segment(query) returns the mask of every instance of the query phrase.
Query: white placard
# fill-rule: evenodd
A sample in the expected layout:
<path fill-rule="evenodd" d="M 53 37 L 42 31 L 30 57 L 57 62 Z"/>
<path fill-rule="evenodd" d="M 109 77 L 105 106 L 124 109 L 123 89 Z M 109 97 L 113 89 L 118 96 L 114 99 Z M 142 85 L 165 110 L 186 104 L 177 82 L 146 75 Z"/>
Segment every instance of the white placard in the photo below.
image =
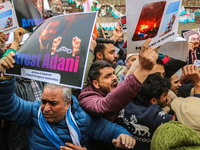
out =
<path fill-rule="evenodd" d="M 164 1 L 156 0 L 128 0 L 126 1 L 127 19 L 127 39 L 128 53 L 135 53 L 140 51 L 142 45 L 146 39 L 151 38 L 152 40 L 150 44 L 150 46 L 154 46 L 155 48 L 177 37 L 177 33 L 180 14 L 180 11 L 182 0 L 168 0 Z"/>
<path fill-rule="evenodd" d="M 17 28 L 19 27 L 18 24 L 15 11 L 12 6 L 10 2 L 11 1 L 6 1 L 8 2 L 2 3 L 0 5 L 0 31 L 3 31 L 5 34 L 13 31 Z"/>

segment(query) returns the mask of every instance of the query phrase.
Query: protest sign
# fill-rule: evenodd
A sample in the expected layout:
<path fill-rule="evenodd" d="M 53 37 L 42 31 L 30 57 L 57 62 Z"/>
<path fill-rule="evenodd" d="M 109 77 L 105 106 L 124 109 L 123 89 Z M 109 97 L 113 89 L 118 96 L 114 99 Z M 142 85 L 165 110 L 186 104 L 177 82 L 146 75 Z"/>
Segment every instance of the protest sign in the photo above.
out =
<path fill-rule="evenodd" d="M 187 58 L 188 49 L 188 45 L 187 41 L 183 38 L 179 36 L 176 37 L 176 38 L 162 45 L 159 50 L 160 53 L 166 55 L 177 59 L 185 62 Z"/>
<path fill-rule="evenodd" d="M 146 39 L 151 38 L 152 40 L 150 44 L 150 46 L 154 46 L 155 48 L 171 40 L 177 36 L 178 25 L 182 0 L 170 0 L 166 1 L 154 0 L 128 0 L 127 2 L 126 0 L 127 20 L 127 35 L 128 53 L 136 53 L 140 50 L 142 45 Z"/>
<path fill-rule="evenodd" d="M 200 42 L 200 34 L 199 29 L 194 29 L 190 30 L 186 32 L 183 33 L 183 37 L 189 42 L 194 45 L 191 47 L 190 45 L 189 49 L 190 49 L 188 57 L 189 61 L 189 64 L 194 64 L 198 66 L 199 66 L 200 62 L 200 46 L 199 48 Z"/>
<path fill-rule="evenodd" d="M 27 32 L 33 32 L 34 27 L 38 26 L 44 19 L 43 18 L 43 0 L 13 0 L 14 7 L 16 12 L 18 22 L 20 27 L 24 28 L 26 31 Z"/>
<path fill-rule="evenodd" d="M 122 16 L 120 19 L 121 23 L 121 26 L 123 30 L 123 32 L 127 32 L 127 27 L 126 16 Z"/>
<path fill-rule="evenodd" d="M 18 24 L 16 16 L 15 11 L 12 6 L 10 2 L 11 1 L 6 1 L 8 2 L 1 3 L 0 6 L 0 31 L 2 31 L 6 34 L 13 31 L 17 28 L 19 27 Z"/>
<path fill-rule="evenodd" d="M 26 78 L 57 84 L 66 85 L 76 88 L 82 88 L 87 60 L 87 58 L 91 36 L 93 30 L 97 12 L 90 12 L 86 13 L 78 13 L 56 16 L 48 19 L 38 27 L 22 46 L 16 54 L 15 59 L 15 64 L 14 68 L 5 71 L 8 74 L 12 74 L 19 75 Z"/>

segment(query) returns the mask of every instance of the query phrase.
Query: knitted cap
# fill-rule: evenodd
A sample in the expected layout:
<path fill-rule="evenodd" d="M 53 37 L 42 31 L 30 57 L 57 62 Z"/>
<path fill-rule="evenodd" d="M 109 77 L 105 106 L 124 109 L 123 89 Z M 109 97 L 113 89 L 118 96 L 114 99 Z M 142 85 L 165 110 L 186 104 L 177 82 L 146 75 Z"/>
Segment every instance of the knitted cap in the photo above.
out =
<path fill-rule="evenodd" d="M 169 122 L 159 126 L 155 132 L 152 138 L 151 146 L 151 150 L 200 150 L 200 135 L 191 128 L 177 121 L 171 121 Z"/>
<path fill-rule="evenodd" d="M 185 98 L 177 97 L 176 100 L 175 98 L 171 104 L 171 108 L 173 109 L 176 114 L 178 121 L 184 124 L 185 124 L 193 129 L 200 134 L 200 115 L 199 110 L 200 104 L 200 100 L 199 98 L 190 96 L 190 97 Z"/>
<path fill-rule="evenodd" d="M 131 56 L 135 55 L 139 55 L 139 53 L 131 53 L 133 54 L 129 54 L 126 56 L 126 60 L 128 60 Z"/>

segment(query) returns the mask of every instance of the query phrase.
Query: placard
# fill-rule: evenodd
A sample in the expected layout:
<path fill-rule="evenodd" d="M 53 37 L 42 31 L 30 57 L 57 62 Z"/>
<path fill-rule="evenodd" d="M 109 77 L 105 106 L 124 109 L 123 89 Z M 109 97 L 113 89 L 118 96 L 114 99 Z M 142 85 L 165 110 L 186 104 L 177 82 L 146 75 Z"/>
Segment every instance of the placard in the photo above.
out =
<path fill-rule="evenodd" d="M 48 19 L 36 29 L 33 33 L 22 46 L 16 54 L 15 59 L 15 64 L 14 68 L 5 71 L 8 74 L 12 74 L 19 75 L 26 78 L 57 84 L 65 85 L 76 88 L 82 88 L 87 60 L 87 56 L 88 54 L 90 41 L 96 18 L 97 12 L 90 12 L 86 13 L 78 13 L 56 16 Z"/>
<path fill-rule="evenodd" d="M 0 6 L 0 31 L 2 31 L 6 34 L 11 32 L 15 30 L 15 29 L 19 27 L 18 24 L 16 16 L 15 11 L 12 6 L 10 2 L 11 1 L 6 1 L 8 2 L 1 3 Z"/>
<path fill-rule="evenodd" d="M 128 0 L 127 2 L 126 0 L 127 14 L 127 35 L 128 53 L 138 53 L 141 48 L 141 47 L 146 39 L 151 38 L 152 40 L 149 46 L 154 46 L 155 48 L 177 37 L 178 24 L 180 15 L 180 11 L 182 0 L 170 0 L 166 1 L 154 0 Z"/>
<path fill-rule="evenodd" d="M 26 31 L 27 32 L 32 32 L 34 31 L 34 27 L 38 26 L 44 19 L 43 16 L 43 0 L 13 0 L 14 7 L 16 12 L 18 22 L 20 27 L 24 28 Z"/>

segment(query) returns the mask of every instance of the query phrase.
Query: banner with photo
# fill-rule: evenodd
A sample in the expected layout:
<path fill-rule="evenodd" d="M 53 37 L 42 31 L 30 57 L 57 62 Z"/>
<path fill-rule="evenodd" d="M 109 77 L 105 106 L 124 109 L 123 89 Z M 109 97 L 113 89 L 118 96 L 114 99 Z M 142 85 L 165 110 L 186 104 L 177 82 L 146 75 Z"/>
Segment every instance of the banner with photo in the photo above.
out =
<path fill-rule="evenodd" d="M 39 25 L 44 19 L 43 16 L 44 8 L 43 4 L 43 0 L 12 0 L 13 2 L 17 17 L 18 22 L 20 27 L 24 28 L 26 31 L 27 32 L 33 32 L 35 27 Z"/>
<path fill-rule="evenodd" d="M 11 32 L 15 30 L 15 29 L 19 27 L 18 24 L 16 16 L 15 11 L 12 6 L 10 2 L 11 1 L 6 1 L 8 2 L 1 3 L 0 6 L 0 31 L 2 31 L 6 34 Z"/>
<path fill-rule="evenodd" d="M 6 70 L 6 74 L 12 74 L 19 75 L 23 77 L 35 80 L 52 83 L 56 84 L 67 85 L 74 88 L 82 88 L 89 49 L 90 42 L 92 33 L 94 26 L 96 20 L 97 12 L 90 12 L 86 13 L 78 13 L 55 16 L 44 21 L 33 33 L 22 46 L 16 54 L 15 59 L 15 64 L 14 68 Z"/>
<path fill-rule="evenodd" d="M 158 0 L 128 0 L 127 2 L 126 0 L 127 22 L 127 35 L 128 53 L 138 53 L 141 48 L 142 45 L 146 39 L 151 38 L 152 40 L 150 44 L 150 46 L 158 47 L 159 46 L 177 37 L 178 23 L 179 23 L 180 11 L 182 0 L 168 0 L 164 1 Z"/>
<path fill-rule="evenodd" d="M 120 19 L 121 27 L 122 25 L 123 32 L 127 32 L 127 25 L 126 16 L 122 16 Z"/>
<path fill-rule="evenodd" d="M 183 31 L 185 30 L 183 30 L 181 31 L 183 35 L 183 36 L 189 43 L 189 49 L 188 60 L 189 64 L 196 64 L 194 65 L 200 66 L 200 29 L 193 29 L 191 30 L 186 31 L 188 30 Z M 192 43 L 192 47 L 191 45 Z"/>

